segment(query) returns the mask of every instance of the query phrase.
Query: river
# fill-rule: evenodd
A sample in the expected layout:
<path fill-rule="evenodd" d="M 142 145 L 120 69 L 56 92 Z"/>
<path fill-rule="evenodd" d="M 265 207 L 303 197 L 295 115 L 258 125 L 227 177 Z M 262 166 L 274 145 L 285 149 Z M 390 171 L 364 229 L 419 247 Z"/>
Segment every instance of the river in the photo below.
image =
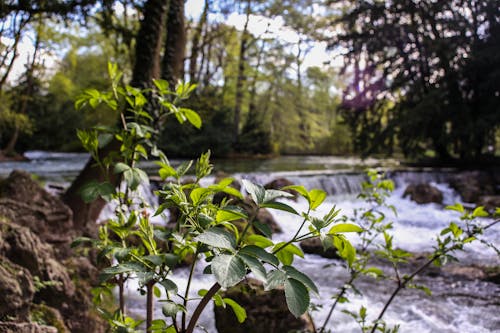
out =
<path fill-rule="evenodd" d="M 396 161 L 371 159 L 363 161 L 353 158 L 301 156 L 297 157 L 284 157 L 268 160 L 215 161 L 216 168 L 234 174 L 237 179 L 245 178 L 263 184 L 278 177 L 284 177 L 307 188 L 319 188 L 328 192 L 328 198 L 317 215 L 323 215 L 334 205 L 342 209 L 342 213 L 349 216 L 355 207 L 361 207 L 365 204 L 356 197 L 365 178 L 362 170 L 368 167 L 376 167 L 386 170 L 388 175 L 396 183 L 396 189 L 387 201 L 397 208 L 397 217 L 387 210 L 387 215 L 394 223 L 393 231 L 396 246 L 412 252 L 425 252 L 431 250 L 436 236 L 449 222 L 458 220 L 458 215 L 452 211 L 444 210 L 443 206 L 461 201 L 460 197 L 448 186 L 448 179 L 455 171 L 450 169 L 405 169 L 400 167 Z M 424 274 L 417 281 L 426 285 L 433 291 L 432 296 L 426 296 L 423 292 L 411 289 L 401 293 L 385 315 L 386 322 L 390 325 L 399 324 L 402 333 L 453 332 L 500 332 L 500 287 L 496 284 L 479 280 L 460 279 L 444 275 L 433 276 Z M 31 161 L 0 163 L 0 176 L 6 175 L 14 168 L 22 169 L 35 173 L 48 183 L 68 184 L 83 166 L 87 158 L 85 154 L 31 152 L 27 154 Z M 331 304 L 330 296 L 335 294 L 347 277 L 344 269 L 335 261 L 308 254 L 304 258 L 296 260 L 297 267 L 309 275 L 319 287 L 321 297 L 312 300 L 317 307 L 311 314 L 316 324 L 321 325 Z M 350 303 L 343 304 L 336 310 L 328 327 L 333 332 L 360 332 L 358 325 L 341 310 L 358 310 L 362 305 L 368 308 L 368 318 L 375 318 L 395 285 L 389 281 L 381 282 L 366 278 L 359 281 L 357 287 L 363 295 L 350 295 Z M 432 204 L 419 205 L 402 196 L 407 184 L 421 182 L 430 182 L 441 190 L 444 195 L 444 205 Z M 477 244 L 473 244 L 457 255 L 461 261 L 469 265 L 481 265 L 496 266 L 500 265 L 499 259 L 494 251 Z M 271 211 L 284 232 L 274 236 L 275 240 L 288 240 L 295 232 L 300 222 L 288 213 Z M 135 286 L 131 284 L 128 290 L 128 306 L 132 313 L 142 316 L 145 302 L 135 291 Z M 214 280 L 202 273 L 205 264 L 199 264 L 197 268 L 193 289 L 208 288 Z M 209 332 L 215 332 L 212 309 L 207 309 L 199 323 Z M 500 247 L 500 226 L 484 234 L 486 240 Z M 188 274 L 187 270 L 179 270 L 175 278 L 181 288 Z M 299 210 L 306 207 L 306 200 L 285 201 Z M 144 163 L 146 169 L 153 170 L 153 163 Z M 156 198 L 150 197 L 153 204 Z M 105 210 L 103 217 L 110 212 Z M 171 161 L 175 164 L 181 161 Z"/>

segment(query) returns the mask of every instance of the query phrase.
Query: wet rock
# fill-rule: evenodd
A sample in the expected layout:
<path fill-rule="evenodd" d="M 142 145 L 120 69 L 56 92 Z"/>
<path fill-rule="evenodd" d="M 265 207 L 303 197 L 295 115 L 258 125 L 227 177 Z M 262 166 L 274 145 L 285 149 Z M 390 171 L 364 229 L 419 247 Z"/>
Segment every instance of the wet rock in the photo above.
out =
<path fill-rule="evenodd" d="M 280 289 L 265 291 L 261 282 L 254 279 L 249 279 L 233 287 L 223 293 L 223 297 L 228 297 L 232 299 L 242 306 L 247 311 L 247 318 L 243 323 L 239 324 L 236 318 L 230 307 L 223 308 L 218 306 L 214 308 L 215 314 L 216 328 L 219 333 L 279 333 L 292 331 L 311 332 L 315 332 L 314 325 L 309 315 L 305 315 L 299 318 L 295 318 L 289 311 L 286 304 L 284 290 Z"/>
<path fill-rule="evenodd" d="M 468 172 L 463 172 L 456 175 L 451 178 L 450 183 L 451 187 L 455 189 L 460 195 L 465 202 L 473 203 L 477 202 L 480 196 L 487 195 L 491 195 L 495 194 L 494 180 L 488 173 L 479 171 L 466 171 Z"/>
<path fill-rule="evenodd" d="M 28 323 L 6 322 L 0 322 L 0 332 L 5 333 L 58 333 L 57 328 L 51 326 L 41 325 L 34 323 Z"/>
<path fill-rule="evenodd" d="M 300 246 L 302 249 L 304 253 L 319 255 L 325 258 L 334 259 L 341 259 L 337 252 L 334 248 L 330 248 L 325 251 L 323 246 L 319 237 L 314 237 L 316 238 L 311 238 L 300 242 Z"/>
<path fill-rule="evenodd" d="M 486 278 L 486 275 L 484 271 L 481 267 L 471 266 L 448 265 L 441 267 L 444 274 L 453 276 L 460 279 L 475 280 L 482 280 Z"/>
<path fill-rule="evenodd" d="M 432 185 L 428 184 L 420 183 L 422 184 L 411 184 L 406 188 L 404 192 L 403 197 L 409 196 L 411 200 L 415 201 L 419 204 L 435 203 L 442 204 L 443 199 L 443 195 L 441 191 Z"/>
<path fill-rule="evenodd" d="M 478 206 L 482 206 L 488 211 L 492 213 L 493 212 L 498 208 L 500 207 L 500 195 L 490 195 L 486 196 L 482 196 L 478 198 L 477 204 Z"/>
<path fill-rule="evenodd" d="M 24 320 L 27 318 L 30 304 L 33 299 L 35 291 L 30 272 L 25 268 L 11 262 L 6 258 L 0 255 L 0 318 L 14 318 Z M 1 328 L 0 326 L 0 332 L 4 332 Z"/>
<path fill-rule="evenodd" d="M 23 171 L 15 170 L 5 179 L 0 184 L 0 215 L 18 224 L 37 231 L 37 235 L 44 241 L 58 244 L 65 243 L 69 244 L 74 236 L 73 230 L 72 211 L 58 198 L 53 196 L 42 188 L 38 183 L 33 180 L 29 174 Z"/>

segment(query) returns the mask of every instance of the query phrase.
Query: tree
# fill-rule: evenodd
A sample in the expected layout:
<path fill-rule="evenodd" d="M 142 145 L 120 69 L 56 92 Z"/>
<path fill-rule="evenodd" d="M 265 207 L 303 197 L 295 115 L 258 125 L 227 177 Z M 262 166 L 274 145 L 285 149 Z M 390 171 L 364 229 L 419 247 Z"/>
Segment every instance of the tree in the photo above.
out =
<path fill-rule="evenodd" d="M 491 142 L 491 134 L 499 123 L 496 117 L 488 117 L 492 121 L 485 127 L 474 106 L 468 100 L 472 87 L 462 84 L 470 80 L 464 70 L 473 58 L 474 46 L 492 40 L 494 28 L 498 23 L 500 1 L 450 1 L 402 1 L 394 3 L 361 1 L 357 2 L 333 1 L 332 6 L 346 13 L 335 21 L 341 32 L 331 41 L 331 46 L 342 50 L 352 73 L 353 89 L 348 90 L 345 99 L 346 119 L 350 120 L 351 126 L 361 126 L 357 134 L 370 133 L 363 138 L 356 134 L 361 144 L 368 148 L 366 153 L 375 152 L 378 147 L 397 141 L 406 156 L 420 156 L 431 148 L 441 159 L 453 156 L 466 160 L 472 160 L 480 156 L 485 148 L 485 142 Z M 498 105 L 488 109 L 491 114 L 497 113 Z"/>
<path fill-rule="evenodd" d="M 169 5 L 167 19 L 167 33 L 164 53 L 162 61 L 162 78 L 166 79 L 172 88 L 174 88 L 178 80 L 182 80 L 184 73 L 184 63 L 186 44 L 186 34 L 184 14 L 184 0 L 170 0 Z"/>
<path fill-rule="evenodd" d="M 151 84 L 153 78 L 159 78 L 160 72 L 160 57 L 162 29 L 166 12 L 166 3 L 162 0 L 149 0 L 144 4 L 143 11 L 143 16 L 136 41 L 135 62 L 131 84 L 132 86 L 145 87 Z M 73 218 L 76 228 L 87 232 L 94 233 L 95 229 L 94 224 L 106 203 L 102 198 L 94 201 L 89 204 L 85 203 L 81 197 L 81 190 L 83 186 L 91 181 L 109 179 L 113 182 L 117 182 L 118 180 L 109 169 L 107 175 L 103 175 L 100 169 L 95 164 L 94 159 L 89 159 L 84 168 L 73 182 L 64 195 L 63 199 L 72 210 L 74 214 Z M 103 158 L 108 155 L 119 149 L 120 145 L 119 141 L 113 140 L 100 152 Z"/>

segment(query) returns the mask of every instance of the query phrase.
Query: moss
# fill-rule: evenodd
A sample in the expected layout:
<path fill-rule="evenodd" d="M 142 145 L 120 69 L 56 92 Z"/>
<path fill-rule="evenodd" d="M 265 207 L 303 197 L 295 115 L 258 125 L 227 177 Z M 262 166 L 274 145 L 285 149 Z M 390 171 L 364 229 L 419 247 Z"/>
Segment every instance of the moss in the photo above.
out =
<path fill-rule="evenodd" d="M 69 332 L 60 314 L 57 310 L 47 306 L 44 304 L 34 304 L 31 309 L 30 314 L 30 320 L 41 325 L 45 325 L 55 327 L 59 333 L 65 333 Z"/>

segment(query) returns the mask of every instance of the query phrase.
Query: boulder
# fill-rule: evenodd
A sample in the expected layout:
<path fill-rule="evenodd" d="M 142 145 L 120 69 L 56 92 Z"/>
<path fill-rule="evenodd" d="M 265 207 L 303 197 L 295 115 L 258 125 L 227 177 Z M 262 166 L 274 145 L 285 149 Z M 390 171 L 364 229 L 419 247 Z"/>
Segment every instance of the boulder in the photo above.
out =
<path fill-rule="evenodd" d="M 56 309 L 48 306 L 44 304 L 34 304 L 30 312 L 30 319 L 34 322 L 40 323 L 44 323 L 52 327 L 56 328 L 58 333 L 71 333 L 65 324 L 62 316 L 60 312 Z"/>
<path fill-rule="evenodd" d="M 478 200 L 480 196 L 487 195 L 495 195 L 495 180 L 488 173 L 480 171 L 468 171 L 466 172 L 462 172 L 456 175 L 451 178 L 450 183 L 451 187 L 455 189 L 460 195 L 465 202 L 474 203 Z"/>
<path fill-rule="evenodd" d="M 323 246 L 319 237 L 314 237 L 300 242 L 300 246 L 304 253 L 319 255 L 325 258 L 334 259 L 341 259 L 337 252 L 335 248 L 330 248 L 325 251 Z"/>
<path fill-rule="evenodd" d="M 50 326 L 42 325 L 35 323 L 29 323 L 23 322 L 25 323 L 9 322 L 0 322 L 0 332 L 5 333 L 59 333 L 57 328 Z"/>
<path fill-rule="evenodd" d="M 75 287 L 71 279 L 65 266 L 56 260 L 53 249 L 49 244 L 42 242 L 38 236 L 33 233 L 30 229 L 17 225 L 4 222 L 0 222 L 0 238 L 4 240 L 1 248 L 0 246 L 0 254 L 4 255 L 16 264 L 28 269 L 33 276 L 38 278 L 45 286 L 37 293 L 36 298 L 43 300 L 49 305 L 58 306 L 62 304 L 65 300 L 73 296 L 75 291 Z"/>
<path fill-rule="evenodd" d="M 279 333 L 292 331 L 309 332 L 316 332 L 310 315 L 304 315 L 299 318 L 295 318 L 289 311 L 286 304 L 285 294 L 283 289 L 276 289 L 269 291 L 265 291 L 261 282 L 254 279 L 248 279 L 222 293 L 222 297 L 228 297 L 232 299 L 242 306 L 247 311 L 247 318 L 244 322 L 240 324 L 229 306 L 225 308 L 219 307 L 214 307 L 216 327 L 219 333 Z"/>
<path fill-rule="evenodd" d="M 34 296 L 35 290 L 33 283 L 33 279 L 29 271 L 25 268 L 11 262 L 6 258 L 0 255 L 0 318 L 13 318 L 22 320 L 26 320 L 28 316 L 29 308 Z M 0 333 L 5 331 L 0 328 Z"/>
<path fill-rule="evenodd" d="M 415 201 L 419 204 L 435 203 L 442 204 L 443 199 L 443 195 L 441 191 L 435 187 L 429 184 L 419 183 L 421 184 L 411 184 L 406 188 L 404 192 L 403 197 L 409 196 L 411 200 Z"/>
<path fill-rule="evenodd" d="M 53 196 L 37 184 L 27 172 L 15 170 L 5 179 L 0 184 L 0 215 L 20 225 L 28 227 L 32 230 L 36 230 L 38 236 L 44 241 L 59 244 L 64 243 L 68 244 L 74 238 L 72 216 L 72 211 L 58 198 Z"/>
<path fill-rule="evenodd" d="M 486 196 L 480 196 L 478 200 L 477 199 L 477 204 L 478 206 L 482 206 L 488 211 L 492 213 L 493 212 L 498 208 L 500 207 L 500 195 L 488 195 Z"/>

